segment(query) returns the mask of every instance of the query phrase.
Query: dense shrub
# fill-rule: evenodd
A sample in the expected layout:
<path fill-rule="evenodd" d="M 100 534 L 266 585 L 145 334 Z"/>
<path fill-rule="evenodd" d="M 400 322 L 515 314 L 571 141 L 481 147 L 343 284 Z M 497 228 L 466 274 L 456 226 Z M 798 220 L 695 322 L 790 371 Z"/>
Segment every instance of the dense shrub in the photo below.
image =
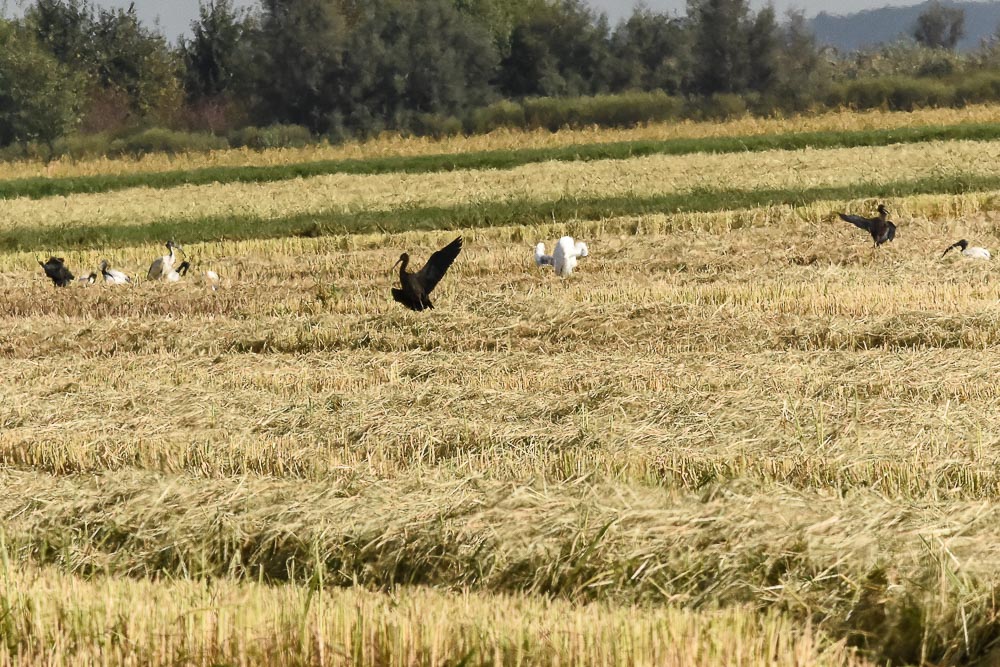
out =
<path fill-rule="evenodd" d="M 706 97 L 692 100 L 689 110 L 689 115 L 695 118 L 710 120 L 723 120 L 745 115 L 748 111 L 747 101 L 743 96 L 733 93 L 717 93 Z"/>
<path fill-rule="evenodd" d="M 1000 100 L 1000 72 L 990 71 L 983 71 L 964 77 L 955 85 L 954 102 L 959 105 L 983 103 L 991 101 Z"/>
<path fill-rule="evenodd" d="M 937 79 L 908 77 L 904 76 L 893 76 L 874 79 L 863 79 L 842 83 L 832 88 L 827 100 L 828 106 L 846 106 L 857 109 L 869 109 L 878 108 L 907 111 L 919 108 L 950 106 L 956 101 L 956 86 Z"/>
<path fill-rule="evenodd" d="M 474 133 L 486 133 L 499 128 L 521 128 L 526 126 L 524 108 L 522 104 L 508 100 L 503 100 L 475 110 L 470 114 L 466 129 Z"/>
<path fill-rule="evenodd" d="M 606 95 L 560 98 L 547 97 L 526 99 L 521 102 L 503 101 L 473 112 L 468 123 L 470 130 L 476 132 L 488 132 L 500 127 L 557 130 L 564 127 L 584 127 L 588 126 L 615 127 L 630 127 L 649 122 L 656 122 L 679 118 L 683 115 L 684 105 L 683 100 L 660 91 L 648 92 L 632 92 L 615 95 Z"/>
<path fill-rule="evenodd" d="M 126 155 L 139 156 L 149 153 L 163 152 L 173 154 L 177 153 L 206 151 L 228 147 L 228 142 L 223 138 L 206 133 L 192 133 L 176 131 L 162 128 L 151 128 L 112 141 L 109 146 L 108 153 Z"/>
<path fill-rule="evenodd" d="M 264 127 L 247 127 L 231 133 L 229 137 L 229 143 L 234 147 L 245 147 L 257 150 L 272 148 L 299 147 L 307 145 L 313 142 L 314 138 L 308 129 L 300 125 L 288 124 L 277 124 Z"/>

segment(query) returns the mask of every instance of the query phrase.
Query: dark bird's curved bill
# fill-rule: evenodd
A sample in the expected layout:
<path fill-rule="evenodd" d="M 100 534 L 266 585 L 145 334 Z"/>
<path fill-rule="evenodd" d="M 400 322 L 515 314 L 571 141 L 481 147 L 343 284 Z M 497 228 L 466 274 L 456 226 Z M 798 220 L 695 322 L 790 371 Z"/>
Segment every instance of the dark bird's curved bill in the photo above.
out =
<path fill-rule="evenodd" d="M 446 246 L 432 254 L 425 265 L 417 272 L 407 271 L 410 256 L 406 253 L 402 254 L 394 267 L 401 264 L 400 269 L 400 288 L 391 288 L 392 298 L 411 310 L 420 311 L 434 307 L 429 298 L 430 293 L 440 281 L 457 257 L 462 248 L 462 237 L 458 237 Z"/>

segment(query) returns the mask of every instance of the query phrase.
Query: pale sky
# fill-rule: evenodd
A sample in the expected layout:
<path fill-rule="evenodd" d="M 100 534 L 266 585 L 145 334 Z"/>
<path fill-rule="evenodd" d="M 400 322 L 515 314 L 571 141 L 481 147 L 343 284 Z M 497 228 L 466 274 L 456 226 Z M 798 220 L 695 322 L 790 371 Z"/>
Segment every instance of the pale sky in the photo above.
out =
<path fill-rule="evenodd" d="M 922 0 L 840 0 L 833 2 L 826 0 L 773 0 L 770 4 L 773 4 L 780 17 L 789 9 L 802 9 L 809 18 L 822 11 L 832 14 L 848 14 L 867 9 L 874 9 L 890 5 L 901 6 L 921 4 Z M 606 13 L 613 23 L 618 19 L 628 15 L 637 3 L 631 0 L 587 0 L 591 5 Z M 683 13 L 687 5 L 686 0 L 645 0 L 646 6 L 656 11 L 665 11 L 678 14 Z M 766 0 L 750 0 L 751 7 L 758 9 L 769 4 Z"/>
<path fill-rule="evenodd" d="M 198 15 L 199 0 L 135 0 L 135 6 L 141 20 L 150 26 L 158 20 L 161 31 L 173 43 L 180 34 L 188 32 L 190 24 Z M 839 0 L 835 3 L 825 0 L 772 0 L 780 16 L 789 8 L 803 9 L 809 17 L 825 9 L 830 13 L 843 14 L 890 5 L 917 5 L 922 0 Z M 612 23 L 629 14 L 635 3 L 631 0 L 587 0 L 596 8 L 607 13 Z M 656 11 L 683 12 L 687 0 L 646 0 L 647 6 Z M 19 13 L 23 5 L 30 4 L 30 0 L 0 0 L 0 7 L 5 7 L 7 15 Z M 97 4 L 106 7 L 128 7 L 130 0 L 98 0 Z M 751 7 L 758 8 L 767 4 L 766 0 L 750 0 Z M 254 0 L 236 0 L 238 5 L 249 6 L 255 4 Z"/>

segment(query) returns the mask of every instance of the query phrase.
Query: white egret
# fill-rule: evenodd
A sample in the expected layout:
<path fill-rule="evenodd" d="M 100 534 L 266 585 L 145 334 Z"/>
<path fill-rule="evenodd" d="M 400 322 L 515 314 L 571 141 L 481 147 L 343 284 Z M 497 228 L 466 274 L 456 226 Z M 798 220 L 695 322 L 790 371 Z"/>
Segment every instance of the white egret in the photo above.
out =
<path fill-rule="evenodd" d="M 553 262 L 553 267 L 556 274 L 562 277 L 566 277 L 570 275 L 577 265 L 577 259 L 581 257 L 585 257 L 589 255 L 589 251 L 585 243 L 578 241 L 575 242 L 571 236 L 563 236 L 557 243 L 552 256 Z"/>

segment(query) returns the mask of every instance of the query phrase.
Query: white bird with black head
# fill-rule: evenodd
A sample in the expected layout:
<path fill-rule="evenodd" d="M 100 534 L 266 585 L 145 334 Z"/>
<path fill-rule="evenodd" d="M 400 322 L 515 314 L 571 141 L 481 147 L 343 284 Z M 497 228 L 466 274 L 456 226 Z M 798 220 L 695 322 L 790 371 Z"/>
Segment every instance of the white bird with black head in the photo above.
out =
<path fill-rule="evenodd" d="M 534 254 L 534 260 L 537 267 L 548 266 L 552 266 L 553 262 L 553 256 L 545 253 L 545 245 L 543 242 L 539 242 L 535 247 Z"/>
<path fill-rule="evenodd" d="M 128 284 L 132 281 L 125 273 L 115 269 L 109 268 L 109 264 L 107 260 L 101 260 L 100 269 L 105 284 Z"/>
<path fill-rule="evenodd" d="M 942 258 L 953 248 L 960 248 L 961 255 L 974 259 L 991 260 L 991 253 L 985 248 L 976 246 L 970 246 L 967 240 L 963 239 L 945 249 Z"/>
<path fill-rule="evenodd" d="M 179 276 L 173 267 L 176 257 L 175 249 L 183 252 L 183 247 L 171 240 L 166 243 L 168 254 L 157 258 L 151 265 L 146 276 L 148 280 L 167 280 L 173 282 L 179 280 Z"/>

